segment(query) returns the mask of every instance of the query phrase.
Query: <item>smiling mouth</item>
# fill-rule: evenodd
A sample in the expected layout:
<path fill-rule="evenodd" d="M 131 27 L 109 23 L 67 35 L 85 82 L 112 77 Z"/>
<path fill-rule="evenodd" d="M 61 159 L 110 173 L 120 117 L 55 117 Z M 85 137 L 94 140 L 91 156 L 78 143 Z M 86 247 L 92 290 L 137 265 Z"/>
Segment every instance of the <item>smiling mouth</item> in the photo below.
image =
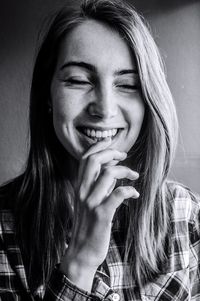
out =
<path fill-rule="evenodd" d="M 92 128 L 84 127 L 78 127 L 78 131 L 85 135 L 88 138 L 92 140 L 93 140 L 94 143 L 101 141 L 107 138 L 115 139 L 113 138 L 118 134 L 121 129 L 120 128 L 116 128 L 105 130 L 101 130 Z"/>

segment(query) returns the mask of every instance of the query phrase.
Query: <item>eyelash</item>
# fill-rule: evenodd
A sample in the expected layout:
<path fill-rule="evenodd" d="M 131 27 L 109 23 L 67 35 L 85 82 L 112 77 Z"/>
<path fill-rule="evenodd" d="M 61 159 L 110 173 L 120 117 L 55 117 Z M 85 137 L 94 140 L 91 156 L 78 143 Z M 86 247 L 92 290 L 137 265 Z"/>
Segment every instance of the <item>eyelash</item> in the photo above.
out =
<path fill-rule="evenodd" d="M 88 85 L 91 83 L 87 81 L 86 81 L 71 79 L 67 79 L 69 80 L 65 80 L 64 82 L 69 84 L 84 85 Z"/>
<path fill-rule="evenodd" d="M 77 85 L 84 85 L 87 86 L 85 85 L 90 85 L 92 84 L 88 81 L 80 80 L 72 79 L 68 79 L 64 81 L 67 84 L 74 85 L 72 84 Z M 139 89 L 139 85 L 135 84 L 137 85 L 116 85 L 116 87 L 117 87 L 128 90 L 135 91 Z"/>
<path fill-rule="evenodd" d="M 137 90 L 139 87 L 139 85 L 119 85 L 116 87 L 124 88 L 130 90 Z"/>

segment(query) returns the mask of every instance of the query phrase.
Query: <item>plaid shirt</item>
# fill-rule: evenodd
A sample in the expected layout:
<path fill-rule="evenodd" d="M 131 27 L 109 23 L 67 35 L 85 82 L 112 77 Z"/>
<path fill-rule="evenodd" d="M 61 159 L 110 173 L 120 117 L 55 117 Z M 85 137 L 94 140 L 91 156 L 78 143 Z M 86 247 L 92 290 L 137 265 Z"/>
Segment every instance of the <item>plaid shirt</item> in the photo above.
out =
<path fill-rule="evenodd" d="M 0 228 L 0 300 L 4 301 L 19 300 L 30 300 L 67 301 L 71 300 L 76 301 L 92 301 L 96 300 L 115 301 L 124 300 L 129 301 L 150 300 L 165 301 L 200 300 L 200 238 L 198 229 L 200 222 L 200 200 L 187 190 L 181 186 L 176 185 L 171 201 L 174 213 L 171 218 L 172 237 L 170 235 L 170 243 L 167 251 L 169 260 L 162 273 L 154 280 L 139 288 L 135 284 L 134 280 L 132 279 L 129 265 L 122 262 L 120 254 L 120 248 L 123 248 L 123 231 L 118 220 L 114 223 L 111 236 L 110 245 L 106 260 L 106 265 L 103 264 L 97 272 L 93 284 L 93 293 L 89 293 L 77 287 L 71 282 L 56 267 L 53 272 L 50 280 L 47 286 L 41 286 L 34 292 L 30 292 L 20 250 L 15 239 L 14 219 L 11 211 L 3 209 L 0 212 L 0 217 L 1 221 Z M 126 218 L 127 205 L 123 203 L 122 212 L 123 218 Z"/>

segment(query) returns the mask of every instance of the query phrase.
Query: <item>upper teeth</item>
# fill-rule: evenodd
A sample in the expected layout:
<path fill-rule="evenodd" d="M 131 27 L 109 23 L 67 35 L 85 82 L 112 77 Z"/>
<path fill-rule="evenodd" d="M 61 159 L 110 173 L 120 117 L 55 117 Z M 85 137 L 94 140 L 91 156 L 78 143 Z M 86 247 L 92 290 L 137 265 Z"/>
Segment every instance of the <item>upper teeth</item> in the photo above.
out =
<path fill-rule="evenodd" d="M 103 131 L 87 128 L 85 128 L 84 131 L 85 134 L 90 137 L 101 138 L 111 137 L 116 135 L 117 131 L 117 129 L 112 129 Z"/>

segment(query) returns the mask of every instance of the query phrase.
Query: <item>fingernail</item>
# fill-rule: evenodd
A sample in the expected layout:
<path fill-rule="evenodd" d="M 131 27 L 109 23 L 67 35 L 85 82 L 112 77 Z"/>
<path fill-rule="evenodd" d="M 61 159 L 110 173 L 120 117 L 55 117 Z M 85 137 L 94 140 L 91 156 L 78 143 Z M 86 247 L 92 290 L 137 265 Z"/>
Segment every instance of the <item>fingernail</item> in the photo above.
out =
<path fill-rule="evenodd" d="M 139 174 L 137 172 L 133 171 L 132 172 L 132 180 L 137 180 L 139 178 Z"/>
<path fill-rule="evenodd" d="M 138 198 L 140 195 L 138 191 L 136 191 L 136 197 Z"/>
<path fill-rule="evenodd" d="M 127 155 L 127 153 L 125 152 L 121 152 L 121 155 L 124 157 L 128 156 Z"/>
<path fill-rule="evenodd" d="M 140 195 L 138 191 L 134 190 L 134 194 L 133 194 L 132 198 L 135 199 L 139 198 Z"/>
<path fill-rule="evenodd" d="M 135 172 L 135 175 L 138 180 L 139 177 L 139 173 Z"/>

